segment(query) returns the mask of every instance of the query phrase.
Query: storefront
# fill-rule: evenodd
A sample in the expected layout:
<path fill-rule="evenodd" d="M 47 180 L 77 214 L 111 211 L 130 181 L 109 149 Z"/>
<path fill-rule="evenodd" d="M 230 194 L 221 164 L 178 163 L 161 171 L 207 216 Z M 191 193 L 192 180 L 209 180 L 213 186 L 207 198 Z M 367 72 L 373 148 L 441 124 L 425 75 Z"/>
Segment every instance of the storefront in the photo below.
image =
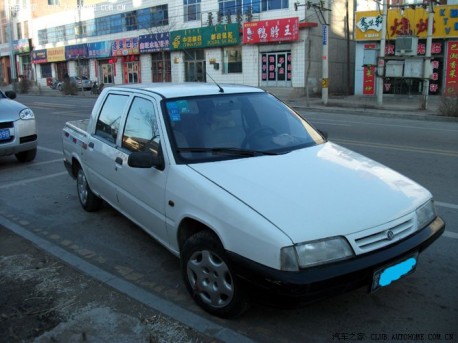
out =
<path fill-rule="evenodd" d="M 183 63 L 182 75 L 179 75 L 179 80 L 183 80 L 187 82 L 207 82 L 207 58 L 209 63 L 213 68 L 213 70 L 220 70 L 220 65 L 227 66 L 230 64 L 225 62 L 230 55 L 229 51 L 238 51 L 238 55 L 236 59 L 241 61 L 242 58 L 240 44 L 239 24 L 224 24 L 218 25 L 170 32 L 171 51 L 181 51 L 181 57 L 177 56 L 173 58 L 175 64 L 179 64 L 181 59 Z M 228 73 L 228 70 L 222 70 L 222 73 Z"/>
<path fill-rule="evenodd" d="M 292 18 L 285 18 L 244 23 L 243 28 L 243 44 L 250 44 L 259 45 L 258 49 L 260 56 L 259 75 L 261 87 L 292 87 L 293 68 L 292 59 L 293 59 L 290 44 L 279 46 L 279 43 L 291 43 L 299 40 L 299 20 L 296 16 Z"/>
<path fill-rule="evenodd" d="M 32 64 L 35 66 L 36 80 L 42 85 L 50 86 L 51 81 L 52 77 L 52 68 L 51 63 L 48 62 L 47 53 L 47 49 L 41 49 L 39 50 L 33 50 L 31 54 Z"/>
<path fill-rule="evenodd" d="M 139 54 L 139 42 L 138 37 L 131 38 L 117 39 L 112 42 L 112 58 L 117 58 L 121 59 L 122 64 L 123 76 L 122 82 L 125 84 L 134 83 L 141 83 L 141 72 Z"/>
<path fill-rule="evenodd" d="M 140 54 L 150 54 L 151 58 L 151 80 L 154 82 L 171 82 L 171 65 L 169 32 L 159 33 L 139 36 L 139 44 Z"/>
<path fill-rule="evenodd" d="M 60 81 L 64 80 L 64 76 L 69 73 L 67 63 L 65 57 L 65 47 L 56 47 L 47 49 L 47 59 L 49 63 L 53 63 L 54 69 L 52 72 L 53 77 Z"/>
<path fill-rule="evenodd" d="M 10 44 L 6 43 L 8 44 L 0 44 L 0 85 L 7 84 L 9 84 L 11 79 L 10 60 L 11 48 Z"/>
<path fill-rule="evenodd" d="M 450 77 L 450 69 L 454 65 L 453 61 L 455 54 L 453 50 L 458 37 L 458 5 L 434 6 L 434 28 L 431 49 L 431 58 L 426 58 L 428 17 L 429 13 L 421 6 L 411 6 L 401 12 L 398 8 L 389 10 L 387 18 L 387 38 L 385 44 L 385 57 L 379 61 L 380 42 L 383 23 L 381 14 L 377 11 L 356 12 L 355 36 L 357 41 L 356 54 L 355 83 L 355 94 L 372 95 L 376 94 L 377 65 L 382 65 L 384 69 L 383 78 L 383 94 L 406 94 L 410 95 L 423 94 L 425 72 L 429 77 L 429 95 L 458 94 L 458 82 L 454 76 Z"/>
<path fill-rule="evenodd" d="M 67 61 L 69 61 L 69 76 L 77 76 L 79 77 L 84 76 L 90 79 L 90 73 L 89 58 L 88 53 L 87 44 L 79 44 L 75 45 L 70 45 L 65 47 L 65 56 Z"/>
<path fill-rule="evenodd" d="M 28 39 L 13 40 L 13 50 L 16 58 L 17 66 L 17 75 L 18 79 L 22 78 L 30 80 L 34 80 L 31 58 L 30 57 L 31 48 L 30 47 L 30 40 Z"/>
<path fill-rule="evenodd" d="M 117 58 L 111 58 L 112 49 L 112 45 L 111 41 L 104 41 L 102 42 L 87 43 L 88 56 L 94 64 L 94 74 L 96 78 L 99 83 L 110 84 L 114 84 L 114 79 L 116 75 L 116 66 Z"/>

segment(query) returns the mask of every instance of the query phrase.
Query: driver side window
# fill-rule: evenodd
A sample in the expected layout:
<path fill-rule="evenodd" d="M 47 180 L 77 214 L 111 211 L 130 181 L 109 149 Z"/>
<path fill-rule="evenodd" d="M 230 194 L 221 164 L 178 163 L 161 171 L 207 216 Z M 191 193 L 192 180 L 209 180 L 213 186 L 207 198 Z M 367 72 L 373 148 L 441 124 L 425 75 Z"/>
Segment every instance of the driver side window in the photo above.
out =
<path fill-rule="evenodd" d="M 157 118 L 153 103 L 149 100 L 137 96 L 133 101 L 129 110 L 122 138 L 122 147 L 132 152 L 140 152 L 149 151 L 155 154 L 157 154 L 159 150 L 160 136 Z"/>

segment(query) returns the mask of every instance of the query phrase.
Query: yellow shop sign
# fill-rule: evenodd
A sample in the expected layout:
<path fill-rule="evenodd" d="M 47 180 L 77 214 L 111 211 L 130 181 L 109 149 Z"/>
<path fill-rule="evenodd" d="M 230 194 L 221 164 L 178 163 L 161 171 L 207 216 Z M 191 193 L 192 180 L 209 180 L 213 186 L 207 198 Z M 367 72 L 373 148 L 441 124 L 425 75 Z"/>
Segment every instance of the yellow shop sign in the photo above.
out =
<path fill-rule="evenodd" d="M 422 6 L 413 8 L 407 7 L 402 11 L 398 8 L 389 10 L 387 15 L 386 40 L 394 39 L 399 35 L 413 35 L 422 38 L 427 38 L 428 16 L 429 14 Z M 433 38 L 453 38 L 458 37 L 458 5 L 443 5 L 434 7 L 434 15 Z M 355 39 L 361 41 L 380 40 L 382 35 L 383 21 L 381 11 L 365 11 L 363 12 L 356 12 L 355 21 Z"/>

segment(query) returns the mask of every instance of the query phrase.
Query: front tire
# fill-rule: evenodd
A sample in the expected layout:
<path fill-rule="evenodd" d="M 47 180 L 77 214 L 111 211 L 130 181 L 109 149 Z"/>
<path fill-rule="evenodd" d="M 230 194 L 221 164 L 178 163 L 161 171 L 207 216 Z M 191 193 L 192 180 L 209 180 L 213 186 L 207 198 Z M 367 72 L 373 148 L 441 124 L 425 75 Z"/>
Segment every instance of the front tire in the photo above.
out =
<path fill-rule="evenodd" d="M 184 282 L 188 291 L 198 305 L 206 311 L 219 317 L 226 318 L 234 318 L 246 311 L 249 305 L 246 296 L 243 291 L 241 284 L 237 278 L 233 273 L 223 247 L 219 240 L 212 232 L 206 231 L 200 231 L 189 238 L 185 243 L 181 252 L 181 271 Z"/>
<path fill-rule="evenodd" d="M 77 192 L 79 200 L 82 206 L 86 211 L 91 212 L 98 210 L 102 204 L 102 199 L 95 195 L 90 188 L 83 170 L 80 166 L 77 172 Z"/>
<path fill-rule="evenodd" d="M 37 153 L 37 149 L 35 148 L 27 151 L 23 151 L 15 154 L 16 159 L 20 162 L 30 162 L 35 159 Z"/>

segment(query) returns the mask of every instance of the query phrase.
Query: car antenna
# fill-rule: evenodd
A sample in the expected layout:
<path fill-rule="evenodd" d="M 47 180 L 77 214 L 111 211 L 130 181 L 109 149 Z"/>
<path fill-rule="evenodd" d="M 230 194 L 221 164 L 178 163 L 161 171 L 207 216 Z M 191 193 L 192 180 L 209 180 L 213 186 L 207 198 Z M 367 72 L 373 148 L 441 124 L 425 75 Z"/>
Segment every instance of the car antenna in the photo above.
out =
<path fill-rule="evenodd" d="M 219 89 L 220 94 L 221 93 L 224 93 L 224 89 L 212 78 L 205 68 L 206 77 L 207 75 Z M 194 57 L 185 49 L 183 49 L 184 52 L 194 61 L 195 61 Z"/>

